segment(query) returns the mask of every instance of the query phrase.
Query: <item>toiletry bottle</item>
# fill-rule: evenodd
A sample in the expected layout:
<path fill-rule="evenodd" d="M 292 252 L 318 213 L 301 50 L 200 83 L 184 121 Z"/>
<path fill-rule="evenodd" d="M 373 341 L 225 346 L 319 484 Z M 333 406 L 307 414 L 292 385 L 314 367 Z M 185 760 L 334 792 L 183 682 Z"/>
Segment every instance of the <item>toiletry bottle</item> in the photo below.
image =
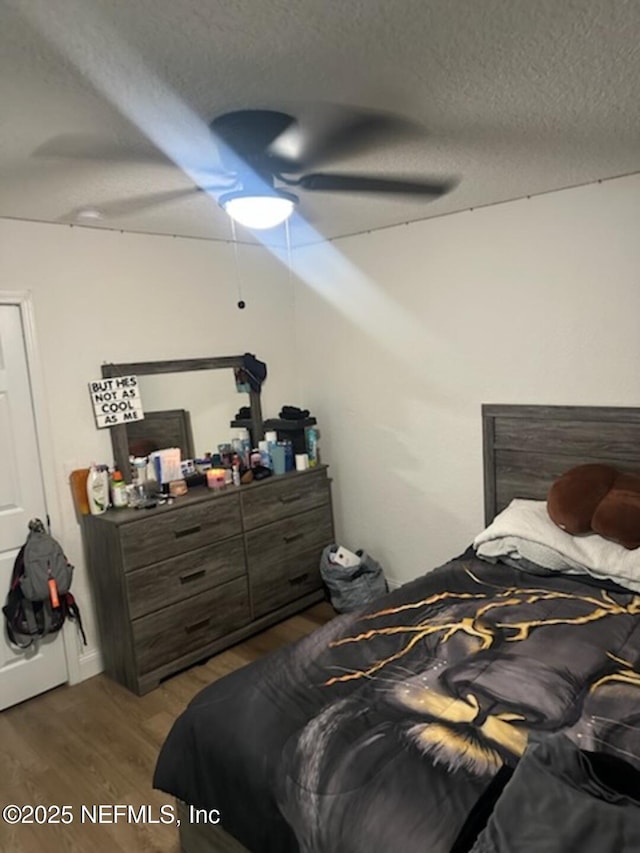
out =
<path fill-rule="evenodd" d="M 236 452 L 233 456 L 232 467 L 232 481 L 234 486 L 239 486 L 241 483 L 241 462 L 240 457 Z"/>
<path fill-rule="evenodd" d="M 87 481 L 90 469 L 85 468 L 72 471 L 70 475 L 70 482 L 74 499 L 74 502 L 77 512 L 82 515 L 88 515 L 90 511 L 88 498 Z"/>
<path fill-rule="evenodd" d="M 260 463 L 263 467 L 271 469 L 272 465 L 270 452 L 269 447 L 269 443 L 265 440 L 260 440 L 259 443 Z"/>
<path fill-rule="evenodd" d="M 122 473 L 117 469 L 112 473 L 111 486 L 111 491 L 112 503 L 114 508 L 125 508 L 128 504 L 128 496 L 125 483 Z"/>
<path fill-rule="evenodd" d="M 293 446 L 291 441 L 287 439 L 283 443 L 285 447 L 285 471 L 290 471 L 294 470 L 295 466 L 294 459 Z"/>
<path fill-rule="evenodd" d="M 147 461 L 147 457 L 132 457 L 132 467 L 133 481 L 136 486 L 143 486 L 146 479 Z"/>
<path fill-rule="evenodd" d="M 94 463 L 90 467 L 87 479 L 87 495 L 90 513 L 95 515 L 104 513 L 108 506 L 109 501 L 108 490 L 108 480 L 105 472 L 102 470 L 103 466 L 99 466 Z"/>
<path fill-rule="evenodd" d="M 309 462 L 309 467 L 313 467 L 317 466 L 319 461 L 318 452 L 318 432 L 313 426 L 305 428 L 305 433 L 306 445 Z"/>
<path fill-rule="evenodd" d="M 274 430 L 265 432 L 265 439 L 267 446 L 269 457 L 269 466 L 273 471 L 273 451 L 277 446 L 277 431 Z"/>
<path fill-rule="evenodd" d="M 243 443 L 242 439 L 238 437 L 234 437 L 231 442 L 233 454 L 238 456 L 242 458 L 243 456 Z"/>
<path fill-rule="evenodd" d="M 238 429 L 237 436 L 240 440 L 242 449 L 240 455 L 246 469 L 251 468 L 251 443 L 249 430 L 245 428 Z"/>
<path fill-rule="evenodd" d="M 270 444 L 276 444 L 278 440 L 277 431 L 275 430 L 266 431 L 264 437 L 266 441 Z"/>
<path fill-rule="evenodd" d="M 106 495 L 106 509 L 109 509 L 112 503 L 111 499 L 110 488 L 110 473 L 109 466 L 105 464 L 96 466 L 102 477 L 104 494 Z"/>

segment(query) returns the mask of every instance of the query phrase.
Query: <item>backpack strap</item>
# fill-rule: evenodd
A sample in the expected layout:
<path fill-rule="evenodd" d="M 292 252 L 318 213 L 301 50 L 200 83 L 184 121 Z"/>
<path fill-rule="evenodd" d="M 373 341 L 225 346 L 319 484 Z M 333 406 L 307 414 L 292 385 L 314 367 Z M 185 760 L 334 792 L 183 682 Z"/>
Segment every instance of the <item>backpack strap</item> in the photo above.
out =
<path fill-rule="evenodd" d="M 22 609 L 28 625 L 29 631 L 34 636 L 40 634 L 38 627 L 32 602 L 23 597 L 22 602 Z"/>
<path fill-rule="evenodd" d="M 20 588 L 20 581 L 24 571 L 24 558 L 25 546 L 23 543 L 14 561 L 10 585 L 10 593 Z"/>
<path fill-rule="evenodd" d="M 13 622 L 18 611 L 24 612 L 22 606 L 25 601 L 19 588 L 9 592 L 6 603 L 2 610 L 6 618 L 6 630 L 9 641 L 15 646 L 21 649 L 27 649 L 34 644 L 34 637 L 15 632 Z"/>
<path fill-rule="evenodd" d="M 43 623 L 41 633 L 42 637 L 51 633 L 53 622 L 51 605 L 49 601 L 41 601 L 41 607 L 42 621 Z"/>
<path fill-rule="evenodd" d="M 23 545 L 20 549 L 14 562 L 9 591 L 5 605 L 2 609 L 6 622 L 7 635 L 11 643 L 21 649 L 28 649 L 33 643 L 35 638 L 16 634 L 13 629 L 13 620 L 19 609 L 23 609 L 31 630 L 36 624 L 34 612 L 30 602 L 28 611 L 22 607 L 27 603 L 23 595 L 20 582 L 24 569 L 24 554 L 25 546 Z"/>
<path fill-rule="evenodd" d="M 82 637 L 85 647 L 87 644 L 86 636 L 83 627 L 79 608 L 73 596 L 70 592 L 67 592 L 64 598 L 66 610 L 70 618 L 75 621 Z"/>

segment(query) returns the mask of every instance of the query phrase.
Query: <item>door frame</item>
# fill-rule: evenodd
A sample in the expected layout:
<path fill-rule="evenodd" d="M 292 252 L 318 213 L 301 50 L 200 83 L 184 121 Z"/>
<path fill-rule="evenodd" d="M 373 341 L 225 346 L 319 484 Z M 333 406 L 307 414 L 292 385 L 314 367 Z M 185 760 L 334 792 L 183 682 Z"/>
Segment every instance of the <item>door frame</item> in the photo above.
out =
<path fill-rule="evenodd" d="M 32 291 L 11 291 L 0 289 L 0 304 L 14 305 L 19 308 L 21 318 L 28 372 L 29 376 L 42 483 L 46 508 L 53 532 L 62 528 L 62 518 L 55 483 L 55 471 L 53 447 L 51 443 L 48 412 L 46 404 L 45 386 L 37 340 Z M 74 684 L 81 680 L 79 655 L 75 633 L 71 631 L 68 620 L 61 631 L 67 672 L 67 683 Z M 4 600 L 5 591 L 0 591 Z"/>

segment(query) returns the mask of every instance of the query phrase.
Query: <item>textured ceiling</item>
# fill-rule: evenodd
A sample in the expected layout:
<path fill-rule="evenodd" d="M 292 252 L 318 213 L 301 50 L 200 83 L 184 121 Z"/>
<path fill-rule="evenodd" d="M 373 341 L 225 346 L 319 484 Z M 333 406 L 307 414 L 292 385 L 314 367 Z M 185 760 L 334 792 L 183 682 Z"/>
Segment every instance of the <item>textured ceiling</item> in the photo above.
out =
<path fill-rule="evenodd" d="M 221 163 L 206 125 L 218 114 L 244 107 L 290 111 L 315 133 L 320 130 L 329 105 L 345 105 L 391 113 L 411 122 L 411 131 L 394 133 L 356 154 L 323 162 L 318 170 L 397 177 L 456 178 L 457 185 L 451 193 L 433 201 L 299 190 L 299 210 L 291 225 L 293 243 L 352 234 L 640 171 L 640 3 L 635 0 L 239 0 L 0 0 L 0 103 L 3 109 L 0 142 L 0 216 L 54 222 L 83 222 L 94 227 L 229 240 L 231 222 L 209 194 L 195 191 L 171 201 L 209 169 L 215 174 Z M 100 220 L 77 220 L 78 212 L 90 208 L 103 212 Z M 282 240 L 284 228 L 264 233 L 268 240 Z M 247 231 L 238 230 L 239 239 L 253 239 Z"/>

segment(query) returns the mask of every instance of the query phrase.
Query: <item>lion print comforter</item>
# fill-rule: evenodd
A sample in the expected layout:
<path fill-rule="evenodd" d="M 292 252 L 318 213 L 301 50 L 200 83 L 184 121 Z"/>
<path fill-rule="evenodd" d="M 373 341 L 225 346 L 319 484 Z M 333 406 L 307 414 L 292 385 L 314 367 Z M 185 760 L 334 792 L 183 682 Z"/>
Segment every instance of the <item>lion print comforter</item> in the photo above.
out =
<path fill-rule="evenodd" d="M 450 853 L 468 817 L 500 769 L 516 766 L 529 741 L 561 732 L 582 749 L 608 752 L 640 766 L 640 596 L 610 584 L 597 585 L 575 576 L 540 576 L 480 561 L 469 552 L 377 601 L 364 611 L 340 616 L 301 641 L 229 675 L 204 689 L 176 722 L 159 756 L 153 785 L 199 808 L 219 809 L 224 827 L 254 853 L 372 853 Z"/>

